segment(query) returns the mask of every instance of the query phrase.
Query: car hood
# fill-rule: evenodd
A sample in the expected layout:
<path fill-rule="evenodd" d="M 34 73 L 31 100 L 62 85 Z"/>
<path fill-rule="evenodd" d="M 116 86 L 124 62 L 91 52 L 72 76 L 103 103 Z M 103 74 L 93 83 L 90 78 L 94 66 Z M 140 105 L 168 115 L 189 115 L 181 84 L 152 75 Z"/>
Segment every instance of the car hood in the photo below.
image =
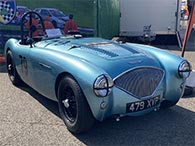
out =
<path fill-rule="evenodd" d="M 57 39 L 47 40 L 37 43 L 36 46 L 39 47 L 57 52 L 69 54 L 75 56 L 79 59 L 83 61 L 86 61 L 104 70 L 108 73 L 113 77 L 114 77 L 123 72 L 127 70 L 129 70 L 136 67 L 150 66 L 159 68 L 160 66 L 159 62 L 153 57 L 150 55 L 142 51 L 140 47 L 136 47 L 136 45 L 135 44 L 123 43 L 114 42 L 112 41 L 99 38 L 80 38 L 76 39 L 68 38 L 70 39 L 64 38 L 65 39 L 61 38 L 62 39 Z"/>

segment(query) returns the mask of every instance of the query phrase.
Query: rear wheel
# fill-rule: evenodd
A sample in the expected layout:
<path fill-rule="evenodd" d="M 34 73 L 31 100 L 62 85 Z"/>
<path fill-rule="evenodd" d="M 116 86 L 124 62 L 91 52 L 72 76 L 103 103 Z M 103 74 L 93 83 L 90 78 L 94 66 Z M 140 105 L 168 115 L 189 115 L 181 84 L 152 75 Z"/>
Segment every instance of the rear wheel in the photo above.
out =
<path fill-rule="evenodd" d="M 62 118 L 69 131 L 73 132 L 74 133 L 81 133 L 86 131 L 90 129 L 93 125 L 95 121 L 85 97 L 80 87 L 76 81 L 70 76 L 65 76 L 60 82 L 58 89 L 58 101 L 59 111 Z"/>
<path fill-rule="evenodd" d="M 10 50 L 7 52 L 6 61 L 7 65 L 6 63 L 8 75 L 12 83 L 13 84 L 17 86 L 21 84 L 22 82 L 21 78 L 20 77 L 17 72 L 13 58 L 13 55 L 11 51 Z"/>

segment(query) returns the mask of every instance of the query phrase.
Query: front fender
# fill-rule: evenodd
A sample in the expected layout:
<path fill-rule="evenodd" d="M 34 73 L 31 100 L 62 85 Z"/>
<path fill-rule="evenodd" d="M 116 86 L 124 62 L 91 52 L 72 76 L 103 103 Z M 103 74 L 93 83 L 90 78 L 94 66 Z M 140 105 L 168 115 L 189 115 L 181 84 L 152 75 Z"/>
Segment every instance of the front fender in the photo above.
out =
<path fill-rule="evenodd" d="M 159 49 L 155 47 L 144 45 L 138 45 L 130 44 L 132 45 L 145 54 L 152 57 L 156 58 L 165 72 L 165 85 L 164 98 L 165 100 L 174 101 L 172 102 L 179 100 L 180 97 L 183 96 L 185 85 L 184 87 L 185 79 L 179 77 L 178 72 L 178 68 L 181 62 L 185 59 L 177 55 L 167 51 Z"/>
<path fill-rule="evenodd" d="M 93 90 L 93 84 L 97 77 L 103 74 L 107 74 L 104 70 L 85 60 L 70 54 L 56 52 L 56 51 L 49 50 L 47 51 L 45 50 L 41 53 L 44 53 L 47 57 L 47 61 L 49 61 L 45 64 L 49 64 L 51 66 L 55 67 L 56 74 L 55 72 L 56 79 L 54 85 L 56 84 L 58 77 L 59 76 L 64 73 L 68 73 L 72 75 L 77 82 L 81 88 L 85 96 L 93 115 L 97 120 L 102 120 L 104 115 L 105 110 L 101 110 L 100 105 L 104 100 L 108 100 L 108 97 L 101 98 L 96 96 Z M 53 88 L 55 89 L 55 85 Z"/>

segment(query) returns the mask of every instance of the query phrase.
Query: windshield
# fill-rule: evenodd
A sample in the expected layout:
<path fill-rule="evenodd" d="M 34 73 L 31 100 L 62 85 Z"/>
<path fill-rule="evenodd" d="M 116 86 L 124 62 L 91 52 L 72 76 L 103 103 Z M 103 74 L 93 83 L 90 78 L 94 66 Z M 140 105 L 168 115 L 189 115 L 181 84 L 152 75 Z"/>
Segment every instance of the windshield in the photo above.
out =
<path fill-rule="evenodd" d="M 65 14 L 62 12 L 58 10 L 50 10 L 50 12 L 53 16 L 58 17 L 65 17 Z"/>

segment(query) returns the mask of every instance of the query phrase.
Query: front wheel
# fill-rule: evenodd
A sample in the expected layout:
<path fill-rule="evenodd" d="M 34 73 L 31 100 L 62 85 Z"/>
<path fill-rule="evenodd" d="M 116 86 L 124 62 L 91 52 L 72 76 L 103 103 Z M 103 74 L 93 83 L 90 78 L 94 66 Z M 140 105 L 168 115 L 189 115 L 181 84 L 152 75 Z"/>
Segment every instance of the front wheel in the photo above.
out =
<path fill-rule="evenodd" d="M 62 118 L 68 130 L 74 133 L 81 133 L 86 131 L 90 129 L 93 125 L 95 121 L 85 97 L 80 87 L 76 81 L 70 76 L 66 76 L 60 81 L 58 89 L 58 101 L 59 111 Z"/>

